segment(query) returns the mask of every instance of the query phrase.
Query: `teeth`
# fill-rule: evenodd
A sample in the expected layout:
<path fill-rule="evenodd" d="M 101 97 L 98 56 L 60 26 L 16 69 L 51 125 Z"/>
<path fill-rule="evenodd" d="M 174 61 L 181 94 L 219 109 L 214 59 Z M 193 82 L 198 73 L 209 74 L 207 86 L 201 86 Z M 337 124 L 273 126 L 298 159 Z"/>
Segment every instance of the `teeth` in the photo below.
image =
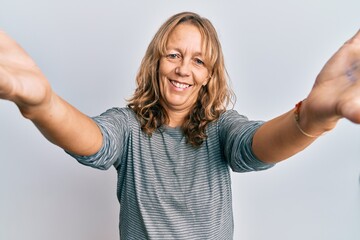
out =
<path fill-rule="evenodd" d="M 173 85 L 177 87 L 178 88 L 184 89 L 189 87 L 191 85 L 185 84 L 183 84 L 175 81 L 171 81 Z"/>

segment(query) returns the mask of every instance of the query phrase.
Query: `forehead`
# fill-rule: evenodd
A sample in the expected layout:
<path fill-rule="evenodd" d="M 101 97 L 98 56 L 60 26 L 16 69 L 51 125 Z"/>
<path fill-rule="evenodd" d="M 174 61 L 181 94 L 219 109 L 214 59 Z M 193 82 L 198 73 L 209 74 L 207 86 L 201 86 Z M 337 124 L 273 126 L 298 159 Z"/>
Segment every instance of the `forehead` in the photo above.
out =
<path fill-rule="evenodd" d="M 175 48 L 184 48 L 188 50 L 193 49 L 191 50 L 197 51 L 201 53 L 201 51 L 203 47 L 203 40 L 202 35 L 199 30 L 198 27 L 192 24 L 187 23 L 183 23 L 178 25 L 177 25 L 170 34 L 167 43 L 167 47 L 168 49 Z"/>

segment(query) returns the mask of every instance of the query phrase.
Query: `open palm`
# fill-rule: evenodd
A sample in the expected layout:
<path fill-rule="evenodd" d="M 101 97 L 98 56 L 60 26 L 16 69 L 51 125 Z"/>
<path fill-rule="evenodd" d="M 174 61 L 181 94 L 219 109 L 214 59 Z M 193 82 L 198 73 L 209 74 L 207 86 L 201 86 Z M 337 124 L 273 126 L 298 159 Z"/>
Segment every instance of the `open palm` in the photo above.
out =
<path fill-rule="evenodd" d="M 19 106 L 35 106 L 41 104 L 47 97 L 50 87 L 45 77 L 35 63 L 25 51 L 13 40 L 4 32 L 0 31 L 0 98 L 15 102 Z"/>
<path fill-rule="evenodd" d="M 360 124 L 360 30 L 356 35 L 345 43 L 332 57 L 325 65 L 317 77 L 315 84 L 307 99 L 308 112 L 311 117 L 314 124 L 323 124 L 325 129 L 329 130 L 334 127 L 338 119 L 345 118 L 355 123 Z"/>

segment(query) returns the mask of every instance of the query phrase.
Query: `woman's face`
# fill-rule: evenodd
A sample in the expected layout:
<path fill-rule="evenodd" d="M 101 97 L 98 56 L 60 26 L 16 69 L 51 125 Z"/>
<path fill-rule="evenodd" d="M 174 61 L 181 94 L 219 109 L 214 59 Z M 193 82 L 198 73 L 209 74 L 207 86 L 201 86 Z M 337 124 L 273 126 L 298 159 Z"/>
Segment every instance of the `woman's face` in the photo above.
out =
<path fill-rule="evenodd" d="M 204 62 L 204 54 L 202 51 L 202 37 L 197 27 L 188 23 L 183 23 L 176 27 L 169 36 L 166 49 L 166 54 L 160 59 L 159 74 L 159 81 L 161 97 L 161 103 L 168 112 L 169 116 L 180 113 L 187 115 L 190 109 L 195 103 L 201 88 L 206 85 L 209 78 L 209 72 Z"/>

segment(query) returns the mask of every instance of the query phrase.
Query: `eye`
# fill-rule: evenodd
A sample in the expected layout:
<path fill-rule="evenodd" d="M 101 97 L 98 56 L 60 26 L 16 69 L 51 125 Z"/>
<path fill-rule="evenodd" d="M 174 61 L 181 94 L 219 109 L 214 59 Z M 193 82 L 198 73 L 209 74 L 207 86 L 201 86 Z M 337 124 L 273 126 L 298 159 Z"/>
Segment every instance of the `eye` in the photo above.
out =
<path fill-rule="evenodd" d="M 180 55 L 176 53 L 169 53 L 171 54 L 167 54 L 166 57 L 169 59 L 175 59 L 180 58 Z"/>
<path fill-rule="evenodd" d="M 201 59 L 197 58 L 196 57 L 195 62 L 196 64 L 200 65 L 204 65 L 205 64 Z"/>

